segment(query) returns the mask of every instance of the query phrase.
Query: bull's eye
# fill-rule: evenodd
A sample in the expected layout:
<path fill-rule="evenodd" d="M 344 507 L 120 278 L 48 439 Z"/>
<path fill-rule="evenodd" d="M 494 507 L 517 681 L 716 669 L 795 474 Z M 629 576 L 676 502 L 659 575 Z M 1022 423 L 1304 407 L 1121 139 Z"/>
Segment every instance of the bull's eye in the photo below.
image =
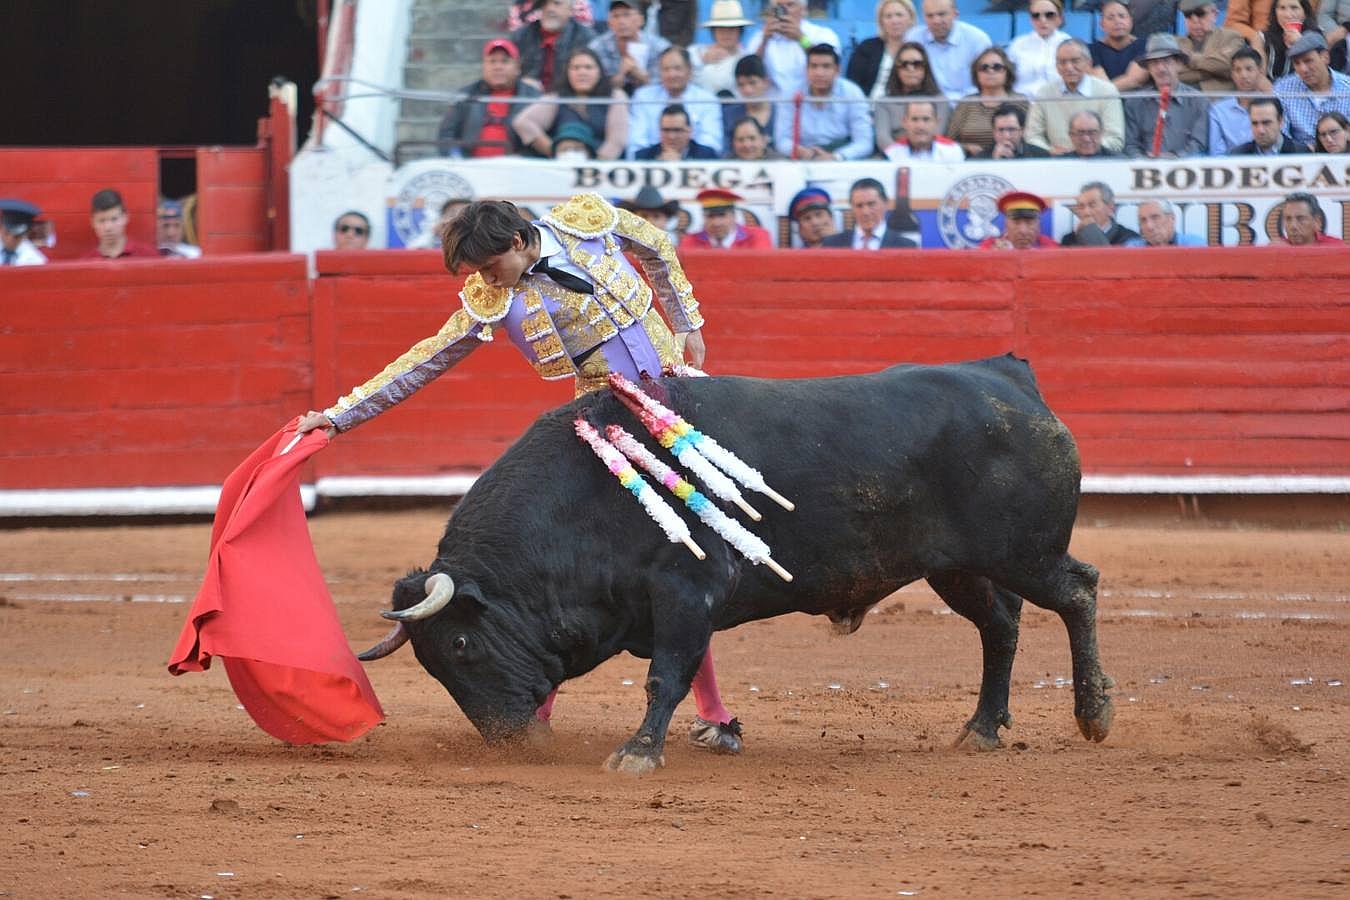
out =
<path fill-rule="evenodd" d="M 452 647 L 455 651 L 460 652 L 464 651 L 467 646 L 467 640 L 465 636 L 461 635 L 457 635 L 452 641 Z"/>

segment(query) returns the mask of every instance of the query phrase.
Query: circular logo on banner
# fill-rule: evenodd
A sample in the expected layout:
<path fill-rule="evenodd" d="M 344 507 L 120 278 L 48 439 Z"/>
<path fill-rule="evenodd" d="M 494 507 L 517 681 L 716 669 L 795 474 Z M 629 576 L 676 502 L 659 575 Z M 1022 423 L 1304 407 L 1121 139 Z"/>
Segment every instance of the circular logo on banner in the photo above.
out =
<path fill-rule="evenodd" d="M 998 236 L 1001 232 L 995 221 L 999 213 L 996 200 L 1003 194 L 1015 188 L 1011 183 L 998 176 L 980 174 L 964 178 L 954 184 L 941 201 L 938 213 L 940 235 L 948 247 L 958 249 L 974 247 L 986 238 Z"/>
<path fill-rule="evenodd" d="M 394 199 L 391 212 L 393 229 L 404 247 L 436 247 L 440 244 L 432 231 L 438 219 L 439 211 L 448 199 L 473 200 L 473 186 L 466 180 L 448 169 L 438 168 L 419 173 L 404 183 Z"/>

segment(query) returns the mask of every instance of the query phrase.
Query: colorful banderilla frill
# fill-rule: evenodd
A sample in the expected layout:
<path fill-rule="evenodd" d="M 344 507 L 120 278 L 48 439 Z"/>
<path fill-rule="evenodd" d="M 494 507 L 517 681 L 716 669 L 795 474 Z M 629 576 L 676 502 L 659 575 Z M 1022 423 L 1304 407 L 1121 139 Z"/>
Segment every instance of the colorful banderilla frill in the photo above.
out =
<path fill-rule="evenodd" d="M 785 581 L 791 582 L 793 576 L 771 558 L 769 545 L 739 523 L 729 517 L 676 471 L 659 459 L 622 427 L 612 423 L 606 427 L 606 434 L 613 446 L 618 448 L 627 458 L 645 470 L 680 499 L 704 522 L 754 565 L 765 564 Z"/>
<path fill-rule="evenodd" d="M 761 473 L 740 460 L 735 454 L 719 445 L 716 440 L 696 429 L 679 415 L 648 395 L 619 373 L 611 373 L 608 377 L 610 388 L 628 408 L 635 413 L 658 441 L 702 479 L 704 475 L 696 465 L 687 460 L 686 456 L 698 456 L 716 466 L 747 488 L 764 494 L 785 509 L 791 511 L 796 506 L 767 485 Z M 720 498 L 737 502 L 716 489 L 711 482 L 708 487 Z M 747 515 L 758 521 L 760 516 L 747 509 Z M 694 454 L 685 454 L 686 449 L 694 450 Z"/>
<path fill-rule="evenodd" d="M 575 430 L 579 438 L 588 444 L 594 452 L 618 479 L 621 485 L 632 493 L 647 512 L 658 524 L 672 543 L 681 542 L 700 560 L 706 559 L 706 554 L 692 539 L 688 525 L 668 503 L 661 498 L 633 467 L 619 450 L 612 445 L 588 422 L 578 417 L 574 422 Z"/>

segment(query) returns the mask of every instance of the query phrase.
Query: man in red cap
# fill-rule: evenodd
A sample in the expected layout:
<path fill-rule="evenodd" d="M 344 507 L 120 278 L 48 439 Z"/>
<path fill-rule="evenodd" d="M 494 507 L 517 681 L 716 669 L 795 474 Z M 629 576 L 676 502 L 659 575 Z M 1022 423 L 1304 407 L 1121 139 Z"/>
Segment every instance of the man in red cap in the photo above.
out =
<path fill-rule="evenodd" d="M 736 202 L 744 200 L 738 194 L 726 189 L 709 188 L 699 192 L 695 198 L 703 210 L 704 226 L 702 231 L 687 234 L 680 240 L 679 249 L 772 249 L 773 244 L 768 232 L 760 227 L 737 223 L 735 215 Z"/>
<path fill-rule="evenodd" d="M 520 149 L 519 139 L 512 125 L 515 116 L 525 106 L 508 101 L 516 97 L 539 97 L 540 91 L 532 85 L 521 81 L 520 52 L 511 40 L 499 38 L 488 41 L 484 46 L 480 80 L 463 88 L 464 99 L 454 105 L 443 119 L 438 132 L 438 144 L 442 155 L 456 157 L 487 157 L 518 154 Z"/>
<path fill-rule="evenodd" d="M 1057 242 L 1041 232 L 1040 219 L 1048 204 L 1039 196 L 1028 192 L 1014 191 L 1003 194 L 998 201 L 998 207 L 1005 219 L 1004 231 L 1002 235 L 985 239 L 979 246 L 983 249 L 1013 249 L 1019 250 L 1060 246 Z"/>

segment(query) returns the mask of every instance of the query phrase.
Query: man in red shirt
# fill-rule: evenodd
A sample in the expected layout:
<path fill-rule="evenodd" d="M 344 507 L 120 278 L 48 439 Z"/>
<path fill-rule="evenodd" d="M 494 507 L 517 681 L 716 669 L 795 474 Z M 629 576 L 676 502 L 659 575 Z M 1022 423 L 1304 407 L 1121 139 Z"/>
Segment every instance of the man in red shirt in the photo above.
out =
<path fill-rule="evenodd" d="M 735 215 L 735 204 L 744 199 L 730 190 L 720 189 L 705 189 L 695 196 L 703 210 L 704 230 L 687 234 L 681 240 L 679 246 L 681 250 L 694 249 L 772 249 L 772 239 L 767 231 L 757 226 L 738 224 Z"/>
<path fill-rule="evenodd" d="M 1040 221 L 1047 204 L 1043 199 L 1033 193 L 1012 191 L 1004 194 L 998 199 L 998 207 L 1005 217 L 1005 227 L 1002 235 L 985 239 L 978 247 L 982 249 L 1013 249 L 1020 250 L 1059 246 L 1055 240 L 1042 233 Z"/>
<path fill-rule="evenodd" d="M 1292 192 L 1285 197 L 1280 214 L 1280 223 L 1283 239 L 1274 240 L 1271 244 L 1282 244 L 1291 246 L 1338 245 L 1344 247 L 1346 242 L 1325 234 L 1326 216 L 1315 196 L 1306 192 Z"/>
<path fill-rule="evenodd" d="M 110 188 L 101 190 L 94 194 L 91 203 L 91 224 L 98 241 L 97 247 L 85 254 L 83 259 L 113 259 L 133 257 L 161 258 L 157 248 L 127 237 L 126 230 L 129 219 L 123 199 L 118 191 Z"/>
<path fill-rule="evenodd" d="M 532 98 L 541 95 L 537 87 L 521 81 L 520 54 L 516 45 L 508 39 L 499 38 L 488 41 L 483 47 L 482 79 L 463 88 L 464 99 L 453 106 L 442 121 L 438 134 L 438 143 L 442 155 L 457 157 L 489 157 L 518 154 L 520 150 L 519 139 L 512 125 L 515 116 L 524 108 L 523 104 L 508 102 L 512 98 Z"/>

